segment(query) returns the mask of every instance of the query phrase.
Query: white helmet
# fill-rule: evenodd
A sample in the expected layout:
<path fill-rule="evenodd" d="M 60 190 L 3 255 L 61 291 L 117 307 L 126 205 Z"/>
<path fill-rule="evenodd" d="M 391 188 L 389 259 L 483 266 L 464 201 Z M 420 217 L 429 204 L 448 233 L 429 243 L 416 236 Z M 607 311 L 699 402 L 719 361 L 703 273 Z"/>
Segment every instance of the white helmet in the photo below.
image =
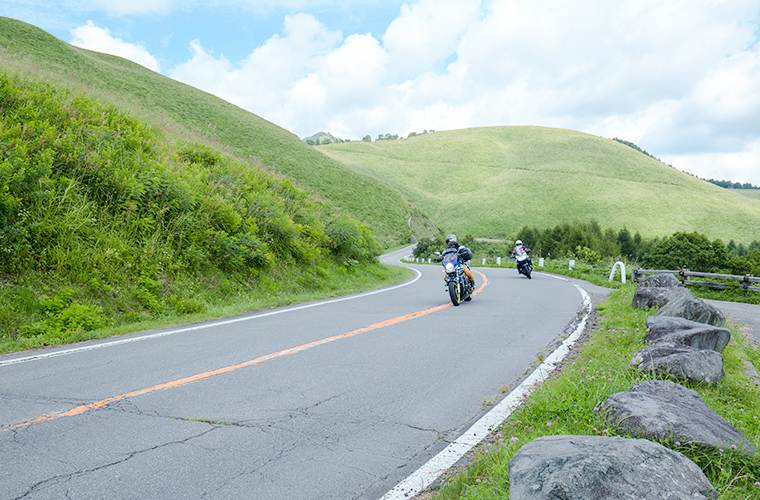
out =
<path fill-rule="evenodd" d="M 523 245 L 523 244 L 522 240 L 518 240 L 515 242 L 515 246 L 519 246 Z"/>

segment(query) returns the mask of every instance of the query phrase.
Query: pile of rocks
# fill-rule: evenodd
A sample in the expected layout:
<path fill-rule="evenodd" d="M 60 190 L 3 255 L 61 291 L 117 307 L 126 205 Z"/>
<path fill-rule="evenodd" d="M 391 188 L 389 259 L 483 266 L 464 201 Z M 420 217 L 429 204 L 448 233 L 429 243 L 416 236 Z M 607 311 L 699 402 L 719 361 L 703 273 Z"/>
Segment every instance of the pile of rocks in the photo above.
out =
<path fill-rule="evenodd" d="M 637 308 L 662 307 L 658 313 L 647 320 L 649 332 L 646 339 L 649 346 L 635 355 L 631 363 L 640 370 L 662 374 L 667 374 L 694 382 L 715 384 L 723 378 L 723 363 L 722 352 L 730 339 L 730 331 L 721 327 L 725 322 L 725 318 L 721 311 L 702 300 L 694 297 L 690 291 L 686 290 L 674 276 L 667 274 L 662 274 L 643 280 L 637 289 L 633 301 L 633 306 Z"/>
<path fill-rule="evenodd" d="M 670 381 L 654 380 L 638 384 L 628 391 L 614 394 L 595 409 L 613 430 L 636 438 L 585 436 L 555 436 L 540 438 L 524 445 L 509 464 L 510 497 L 515 499 L 656 498 L 674 498 L 715 499 L 718 495 L 700 468 L 685 456 L 649 439 L 677 445 L 689 445 L 750 455 L 756 454 L 757 450 L 742 433 L 707 407 L 696 392 Z M 634 356 L 632 364 L 642 371 L 672 376 L 694 382 L 715 384 L 723 378 L 723 351 L 730 339 L 730 331 L 722 327 L 726 320 L 720 310 L 693 296 L 672 275 L 662 274 L 641 282 L 632 302 L 635 308 L 661 307 L 660 311 L 648 319 L 647 347 Z"/>

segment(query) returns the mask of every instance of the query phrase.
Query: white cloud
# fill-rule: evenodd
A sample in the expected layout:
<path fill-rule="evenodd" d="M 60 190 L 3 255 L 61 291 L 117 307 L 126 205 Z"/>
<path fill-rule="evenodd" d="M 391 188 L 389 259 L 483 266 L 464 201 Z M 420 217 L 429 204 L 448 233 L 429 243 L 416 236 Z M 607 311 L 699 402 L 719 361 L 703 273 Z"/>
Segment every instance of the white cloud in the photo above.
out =
<path fill-rule="evenodd" d="M 653 0 L 606 1 L 427 0 L 405 3 L 380 38 L 367 34 L 348 34 L 332 31 L 311 15 L 301 14 L 285 17 L 283 32 L 270 38 L 241 61 L 229 61 L 193 42 L 191 59 L 171 71 L 171 76 L 210 91 L 305 136 L 323 128 L 339 135 L 357 138 L 367 134 L 502 124 L 536 124 L 574 128 L 630 140 L 685 169 L 719 165 L 736 178 L 748 178 L 760 169 L 760 91 L 760 46 L 755 39 L 760 25 L 760 4 L 755 0 L 674 0 L 666 3 Z"/>
<path fill-rule="evenodd" d="M 108 29 L 97 26 L 90 20 L 85 24 L 74 28 L 71 32 L 72 37 L 71 44 L 80 47 L 91 50 L 123 57 L 146 67 L 154 71 L 159 71 L 160 68 L 158 60 L 146 50 L 143 46 L 125 41 L 111 35 Z"/>
<path fill-rule="evenodd" d="M 390 23 L 383 36 L 383 44 L 393 61 L 396 77 L 402 78 L 429 70 L 438 62 L 446 59 L 454 52 L 463 34 L 471 24 L 479 19 L 481 12 L 481 0 L 421 0 L 415 3 L 402 5 L 400 15 Z"/>
<path fill-rule="evenodd" d="M 732 179 L 743 182 L 749 182 L 756 185 L 760 185 L 760 139 L 749 143 L 739 151 L 718 153 L 708 153 L 673 155 L 666 155 L 663 160 L 675 166 L 705 178 Z"/>

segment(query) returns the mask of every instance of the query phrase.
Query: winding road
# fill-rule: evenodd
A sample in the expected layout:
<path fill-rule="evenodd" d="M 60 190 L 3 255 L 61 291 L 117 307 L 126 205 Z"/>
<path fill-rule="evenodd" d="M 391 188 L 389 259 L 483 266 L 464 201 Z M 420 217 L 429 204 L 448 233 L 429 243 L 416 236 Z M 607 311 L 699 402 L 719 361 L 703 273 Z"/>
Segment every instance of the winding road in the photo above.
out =
<path fill-rule="evenodd" d="M 527 374 L 539 354 L 551 351 L 581 307 L 582 299 L 572 282 L 537 273 L 531 282 L 506 269 L 478 269 L 480 293 L 473 301 L 456 308 L 448 305 L 438 267 L 415 265 L 415 280 L 391 289 L 188 327 L 116 338 L 61 348 L 0 356 L 0 499 L 94 498 L 378 498 L 416 470 L 488 411 L 486 401 L 495 401 Z M 403 250 L 384 256 L 387 262 L 398 262 Z"/>

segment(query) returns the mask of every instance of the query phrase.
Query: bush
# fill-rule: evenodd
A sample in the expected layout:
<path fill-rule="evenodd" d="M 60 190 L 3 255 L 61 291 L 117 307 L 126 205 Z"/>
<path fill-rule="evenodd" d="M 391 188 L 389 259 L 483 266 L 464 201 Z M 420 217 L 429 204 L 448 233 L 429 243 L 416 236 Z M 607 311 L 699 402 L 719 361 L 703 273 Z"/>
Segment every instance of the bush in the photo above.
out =
<path fill-rule="evenodd" d="M 643 265 L 650 268 L 671 269 L 687 268 L 694 271 L 705 272 L 717 272 L 730 266 L 729 256 L 725 245 L 719 240 L 711 241 L 705 236 L 696 232 L 678 232 L 655 243 L 642 257 Z"/>
<path fill-rule="evenodd" d="M 332 220 L 327 227 L 327 235 L 332 240 L 333 249 L 336 254 L 345 258 L 361 261 L 365 261 L 373 258 L 381 252 L 379 245 L 370 231 L 367 227 L 343 216 L 339 216 Z"/>

